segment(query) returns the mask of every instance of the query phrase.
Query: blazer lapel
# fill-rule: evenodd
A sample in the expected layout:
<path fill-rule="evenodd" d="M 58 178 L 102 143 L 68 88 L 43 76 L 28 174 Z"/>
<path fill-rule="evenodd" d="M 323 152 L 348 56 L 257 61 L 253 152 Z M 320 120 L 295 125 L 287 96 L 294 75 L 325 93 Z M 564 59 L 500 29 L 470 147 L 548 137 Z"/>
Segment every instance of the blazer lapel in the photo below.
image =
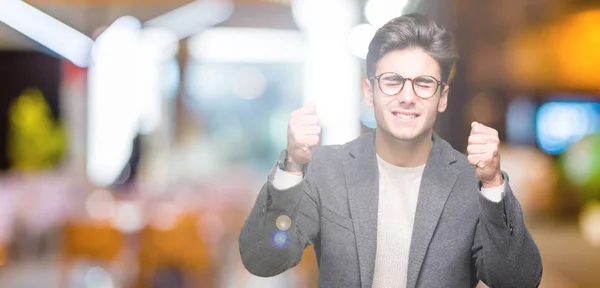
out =
<path fill-rule="evenodd" d="M 425 167 L 421 182 L 410 248 L 407 284 L 409 288 L 415 288 L 424 258 L 433 234 L 447 199 L 460 173 L 449 165 L 456 161 L 452 154 L 452 147 L 435 133 L 433 134 L 433 146 Z"/>
<path fill-rule="evenodd" d="M 371 287 L 373 278 L 377 239 L 377 221 L 378 199 L 379 176 L 377 162 L 375 154 L 374 132 L 369 132 L 361 137 L 350 150 L 350 158 L 343 164 L 347 188 L 349 205 L 354 231 L 355 239 L 357 246 L 361 283 L 363 288 L 367 288 Z"/>

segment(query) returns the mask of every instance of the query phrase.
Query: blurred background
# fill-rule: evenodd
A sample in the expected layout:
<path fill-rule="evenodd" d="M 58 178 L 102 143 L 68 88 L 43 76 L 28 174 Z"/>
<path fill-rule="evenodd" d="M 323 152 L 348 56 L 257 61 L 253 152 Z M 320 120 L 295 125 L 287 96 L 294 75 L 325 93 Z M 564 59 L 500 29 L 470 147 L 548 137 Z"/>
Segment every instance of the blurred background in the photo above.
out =
<path fill-rule="evenodd" d="M 375 127 L 373 112 L 360 101 L 367 47 L 376 29 L 395 16 L 413 12 L 424 13 L 456 34 L 461 55 L 451 89 L 448 110 L 439 117 L 437 131 L 457 149 L 464 152 L 472 120 L 498 129 L 501 139 L 502 168 L 509 173 L 513 190 L 521 201 L 529 229 L 540 248 L 544 264 L 542 287 L 600 287 L 600 35 L 600 3 L 595 0 L 517 0 L 495 1 L 459 0 L 129 0 L 0 0 L 0 287 L 84 287 L 88 288 L 150 287 L 316 287 L 318 273 L 312 248 L 307 249 L 300 265 L 274 278 L 258 278 L 243 270 L 236 240 L 257 194 L 285 143 L 288 114 L 308 102 L 316 102 L 323 129 L 322 144 L 342 144 Z"/>

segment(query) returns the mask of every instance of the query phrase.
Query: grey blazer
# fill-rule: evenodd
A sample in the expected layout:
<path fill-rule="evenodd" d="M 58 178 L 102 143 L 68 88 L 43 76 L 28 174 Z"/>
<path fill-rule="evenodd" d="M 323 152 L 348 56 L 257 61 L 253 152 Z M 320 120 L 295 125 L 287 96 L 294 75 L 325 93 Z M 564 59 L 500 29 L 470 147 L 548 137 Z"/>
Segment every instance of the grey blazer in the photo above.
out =
<path fill-rule="evenodd" d="M 313 148 L 313 159 L 308 166 L 302 182 L 286 190 L 278 190 L 273 185 L 273 170 L 258 196 L 255 204 L 240 233 L 239 246 L 243 264 L 250 273 L 264 277 L 277 275 L 297 265 L 306 246 L 313 245 L 319 263 L 319 287 L 372 287 L 376 250 L 378 195 L 378 169 L 374 146 L 374 132 L 369 132 L 346 144 L 317 147 Z M 521 207 L 510 188 L 508 176 L 504 173 L 505 195 L 500 203 L 494 203 L 480 194 L 480 183 L 475 176 L 474 167 L 468 164 L 465 155 L 455 150 L 434 132 L 433 146 L 425 167 L 420 188 L 409 255 L 407 287 L 474 287 L 480 279 L 491 287 L 537 287 L 541 281 L 542 267 L 539 251 L 524 224 Z M 293 220 L 286 237 L 276 237 L 279 242 L 273 241 L 276 219 L 281 215 L 287 215 Z"/>

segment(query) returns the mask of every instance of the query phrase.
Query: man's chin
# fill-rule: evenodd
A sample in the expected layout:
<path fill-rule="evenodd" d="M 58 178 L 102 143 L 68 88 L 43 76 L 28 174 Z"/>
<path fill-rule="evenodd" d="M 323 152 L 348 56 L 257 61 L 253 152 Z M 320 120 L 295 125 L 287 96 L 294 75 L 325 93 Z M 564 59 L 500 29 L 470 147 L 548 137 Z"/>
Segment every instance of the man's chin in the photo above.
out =
<path fill-rule="evenodd" d="M 410 142 L 414 141 L 417 137 L 412 133 L 394 133 L 393 136 L 397 141 L 404 142 Z"/>
<path fill-rule="evenodd" d="M 388 138 L 391 140 L 403 143 L 410 143 L 415 141 L 419 139 L 422 134 L 418 131 L 415 129 L 401 129 L 391 130 L 383 131 L 385 135 L 386 133 Z"/>
<path fill-rule="evenodd" d="M 397 131 L 394 133 L 392 133 L 393 138 L 394 138 L 398 141 L 406 143 L 418 141 L 424 134 L 425 133 L 419 133 L 419 131 Z"/>

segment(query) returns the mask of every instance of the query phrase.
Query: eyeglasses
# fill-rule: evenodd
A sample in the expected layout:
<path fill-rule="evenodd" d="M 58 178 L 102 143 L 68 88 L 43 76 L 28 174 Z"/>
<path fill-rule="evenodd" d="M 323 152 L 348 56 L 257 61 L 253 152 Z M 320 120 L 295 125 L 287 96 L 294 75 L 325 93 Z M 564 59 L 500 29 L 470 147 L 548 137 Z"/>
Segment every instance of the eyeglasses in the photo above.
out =
<path fill-rule="evenodd" d="M 406 80 L 410 80 L 412 83 L 412 87 L 415 94 L 419 97 L 425 99 L 429 98 L 435 95 L 441 85 L 445 86 L 449 85 L 438 80 L 434 77 L 425 75 L 416 77 L 412 79 L 403 77 L 393 72 L 386 72 L 376 76 L 372 76 L 369 80 L 377 79 L 378 81 L 380 90 L 386 95 L 391 96 L 397 95 L 403 88 Z"/>

